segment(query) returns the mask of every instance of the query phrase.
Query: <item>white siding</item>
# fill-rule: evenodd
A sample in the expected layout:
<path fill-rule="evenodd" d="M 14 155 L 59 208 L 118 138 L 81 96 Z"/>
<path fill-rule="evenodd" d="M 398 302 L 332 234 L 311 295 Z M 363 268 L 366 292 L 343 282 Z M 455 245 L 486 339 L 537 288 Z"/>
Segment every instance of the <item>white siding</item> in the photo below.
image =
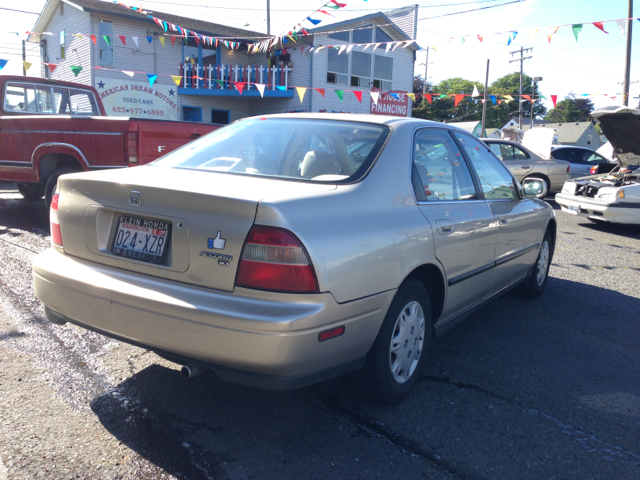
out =
<path fill-rule="evenodd" d="M 417 5 L 407 7 L 387 12 L 386 14 L 410 39 L 416 39 L 417 18 L 418 6 Z"/>
<path fill-rule="evenodd" d="M 88 37 L 79 38 L 68 34 L 89 33 L 90 27 L 90 18 L 89 14 L 65 3 L 64 8 L 64 15 L 60 15 L 60 7 L 56 8 L 44 31 L 53 33 L 53 35 L 41 35 L 41 39 L 47 41 L 47 50 L 48 62 L 58 65 L 49 77 L 58 80 L 75 82 L 85 84 L 91 84 L 91 62 L 89 48 L 91 41 Z M 60 59 L 60 37 L 59 33 L 64 30 L 65 34 L 65 59 Z M 70 66 L 79 66 L 83 68 L 77 77 L 72 73 Z"/>

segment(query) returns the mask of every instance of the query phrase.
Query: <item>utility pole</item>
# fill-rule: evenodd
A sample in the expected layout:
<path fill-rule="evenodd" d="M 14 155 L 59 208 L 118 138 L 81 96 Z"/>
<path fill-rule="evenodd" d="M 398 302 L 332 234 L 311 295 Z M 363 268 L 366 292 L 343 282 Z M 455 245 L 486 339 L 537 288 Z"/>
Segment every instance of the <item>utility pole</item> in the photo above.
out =
<path fill-rule="evenodd" d="M 26 44 L 25 40 L 22 40 L 22 57 L 24 63 L 26 60 Z M 26 70 L 23 62 L 23 76 L 26 76 Z"/>
<path fill-rule="evenodd" d="M 429 51 L 429 47 L 427 47 L 426 52 L 426 56 L 425 69 L 423 87 L 423 94 L 427 94 L 427 73 L 428 69 Z"/>
<path fill-rule="evenodd" d="M 624 92 L 623 100 L 626 107 L 629 103 L 630 83 L 630 74 L 631 56 L 632 34 L 633 0 L 628 0 L 628 9 L 627 32 L 626 55 L 625 69 L 624 88 L 623 86 Z"/>
<path fill-rule="evenodd" d="M 543 80 L 543 77 L 534 77 L 532 80 L 531 110 L 530 113 L 530 128 L 533 129 L 534 123 L 534 110 L 535 98 L 536 82 L 539 82 Z"/>
<path fill-rule="evenodd" d="M 482 122 L 481 137 L 484 138 L 486 137 L 486 131 L 485 127 L 486 117 L 487 95 L 488 85 L 489 69 L 489 65 L 490 61 L 488 58 L 487 61 L 486 78 L 485 80 L 484 95 L 482 115 Z"/>
<path fill-rule="evenodd" d="M 511 56 L 517 53 L 520 53 L 520 58 L 508 61 L 509 63 L 520 62 L 520 71 L 519 104 L 519 129 L 522 130 L 522 107 L 523 99 L 522 101 L 523 87 L 523 64 L 524 60 L 531 59 L 533 56 L 523 57 L 523 53 L 534 50 L 531 48 L 527 48 L 521 47 L 520 50 L 510 52 Z"/>
<path fill-rule="evenodd" d="M 270 0 L 267 0 L 267 35 L 270 35 Z"/>

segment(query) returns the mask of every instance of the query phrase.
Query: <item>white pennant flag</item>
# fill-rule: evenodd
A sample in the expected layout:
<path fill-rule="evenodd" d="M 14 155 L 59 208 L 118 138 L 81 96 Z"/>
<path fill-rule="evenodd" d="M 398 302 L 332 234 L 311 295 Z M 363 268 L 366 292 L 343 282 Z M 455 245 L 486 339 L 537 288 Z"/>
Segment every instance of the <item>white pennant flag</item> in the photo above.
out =
<path fill-rule="evenodd" d="M 137 48 L 139 46 L 138 41 L 138 36 L 132 36 L 132 38 Z"/>
<path fill-rule="evenodd" d="M 342 45 L 339 50 L 338 55 L 340 55 L 347 47 L 346 45 Z"/>
<path fill-rule="evenodd" d="M 309 53 L 313 52 L 315 48 L 316 47 L 312 47 L 309 49 Z"/>
<path fill-rule="evenodd" d="M 260 93 L 260 94 L 263 99 L 264 93 L 264 92 L 266 85 L 264 84 L 255 84 L 256 87 Z"/>
<path fill-rule="evenodd" d="M 396 51 L 395 50 L 399 45 L 401 45 L 402 42 L 397 42 L 395 46 L 393 47 L 392 51 Z"/>
<path fill-rule="evenodd" d="M 350 45 L 349 45 L 347 49 L 347 53 L 350 53 L 353 48 L 356 45 L 352 44 Z"/>
<path fill-rule="evenodd" d="M 131 71 L 122 71 L 122 73 L 123 73 L 129 76 L 129 77 L 133 77 L 135 73 Z"/>
<path fill-rule="evenodd" d="M 379 43 L 375 43 L 373 46 L 373 48 L 372 52 L 376 52 L 375 51 L 380 45 Z"/>
<path fill-rule="evenodd" d="M 479 92 L 477 88 L 478 87 L 474 85 L 473 94 L 472 92 L 472 97 L 476 97 L 480 96 Z"/>
<path fill-rule="evenodd" d="M 414 42 L 416 41 L 414 40 L 410 40 L 408 41 L 407 41 L 403 47 L 404 48 L 408 47 L 410 45 Z"/>
<path fill-rule="evenodd" d="M 314 51 L 317 53 L 326 47 L 324 46 L 320 46 Z"/>
<path fill-rule="evenodd" d="M 376 105 L 377 105 L 379 97 L 379 92 L 370 92 L 371 98 Z"/>
<path fill-rule="evenodd" d="M 363 51 L 364 51 L 372 45 L 370 44 L 366 44 L 363 49 Z"/>
<path fill-rule="evenodd" d="M 619 20 L 615 22 L 618 26 L 623 36 L 626 36 L 626 31 L 627 21 L 625 20 Z"/>
<path fill-rule="evenodd" d="M 388 42 L 386 46 L 386 50 L 385 54 L 387 54 L 392 46 L 393 44 L 393 42 Z"/>

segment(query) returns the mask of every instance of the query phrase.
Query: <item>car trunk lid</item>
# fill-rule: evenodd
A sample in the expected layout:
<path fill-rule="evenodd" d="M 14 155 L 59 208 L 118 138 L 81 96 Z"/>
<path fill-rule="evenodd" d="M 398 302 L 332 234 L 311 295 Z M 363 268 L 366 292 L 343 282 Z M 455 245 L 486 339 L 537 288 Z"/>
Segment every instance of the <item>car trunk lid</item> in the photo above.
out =
<path fill-rule="evenodd" d="M 220 173 L 149 167 L 137 167 L 129 169 L 61 176 L 59 216 L 65 253 L 103 264 L 138 273 L 226 291 L 233 291 L 239 259 L 246 237 L 254 221 L 259 201 L 265 198 L 282 198 L 335 189 L 335 186 L 286 181 Z M 123 246 L 118 231 L 122 222 L 133 226 L 127 241 L 137 245 L 137 254 L 125 257 L 117 255 L 117 244 Z M 153 253 L 161 253 L 165 256 L 159 259 L 141 252 L 151 234 L 163 235 L 162 230 L 166 231 L 166 245 Z"/>

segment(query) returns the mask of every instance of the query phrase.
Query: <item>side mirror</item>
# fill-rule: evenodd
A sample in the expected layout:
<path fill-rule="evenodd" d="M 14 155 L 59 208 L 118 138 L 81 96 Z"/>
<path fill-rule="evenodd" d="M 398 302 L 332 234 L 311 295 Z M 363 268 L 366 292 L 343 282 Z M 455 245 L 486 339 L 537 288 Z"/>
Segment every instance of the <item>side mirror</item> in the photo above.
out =
<path fill-rule="evenodd" d="M 532 178 L 527 178 L 522 183 L 524 196 L 530 198 L 542 198 L 547 195 L 548 191 L 546 184 L 542 179 Z"/>

